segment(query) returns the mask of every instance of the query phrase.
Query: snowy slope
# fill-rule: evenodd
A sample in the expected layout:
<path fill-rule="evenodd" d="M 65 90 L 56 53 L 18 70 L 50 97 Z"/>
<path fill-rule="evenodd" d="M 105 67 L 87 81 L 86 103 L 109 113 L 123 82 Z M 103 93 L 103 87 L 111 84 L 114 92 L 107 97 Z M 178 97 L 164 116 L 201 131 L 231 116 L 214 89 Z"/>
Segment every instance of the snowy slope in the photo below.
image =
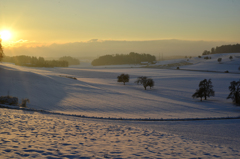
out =
<path fill-rule="evenodd" d="M 236 73 L 240 73 L 240 70 L 237 69 L 240 67 L 240 53 L 236 53 L 226 54 L 222 53 L 224 54 L 217 54 L 205 55 L 200 58 L 196 57 L 192 59 L 191 59 L 187 62 L 193 63 L 193 65 L 181 66 L 181 69 L 202 70 L 215 71 L 223 71 L 221 72 L 227 71 Z M 218 60 L 218 58 L 222 58 L 222 60 L 220 63 L 216 60 Z M 203 58 L 207 56 L 212 58 L 210 59 L 205 59 Z M 229 58 L 231 55 L 233 58 L 231 61 Z"/>
<path fill-rule="evenodd" d="M 194 72 L 174 70 L 138 68 L 116 68 L 118 69 L 105 68 L 32 68 L 16 66 L 12 64 L 5 63 L 0 65 L 1 83 L 0 95 L 7 95 L 9 90 L 11 96 L 16 96 L 20 98 L 29 98 L 31 103 L 27 107 L 38 109 L 42 109 L 50 111 L 91 116 L 106 117 L 141 118 L 193 118 L 216 117 L 240 116 L 240 108 L 233 105 L 230 100 L 226 100 L 227 95 L 229 94 L 228 87 L 231 81 L 240 79 L 238 74 L 211 73 L 207 72 Z M 205 79 L 211 78 L 213 83 L 216 96 L 200 103 L 199 99 L 192 99 L 192 95 L 198 87 L 199 81 Z M 134 84 L 134 82 L 138 76 L 147 76 L 153 78 L 155 82 L 155 87 L 151 90 L 145 90 L 142 86 Z M 118 83 L 116 77 L 122 73 L 128 73 L 130 76 L 130 82 L 125 85 Z M 77 78 L 77 80 L 61 77 L 58 75 L 72 76 Z"/>

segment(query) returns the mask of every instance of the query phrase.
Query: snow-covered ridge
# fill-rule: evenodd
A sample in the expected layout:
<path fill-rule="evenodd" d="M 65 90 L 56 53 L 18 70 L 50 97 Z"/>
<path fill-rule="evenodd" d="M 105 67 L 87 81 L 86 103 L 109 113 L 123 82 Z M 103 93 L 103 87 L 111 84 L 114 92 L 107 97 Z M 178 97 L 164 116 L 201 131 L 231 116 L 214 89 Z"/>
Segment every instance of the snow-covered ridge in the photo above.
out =
<path fill-rule="evenodd" d="M 8 105 L 0 104 L 0 108 L 13 109 L 27 111 L 40 112 L 40 113 L 56 115 L 68 116 L 75 117 L 84 118 L 93 119 L 110 120 L 116 120 L 139 121 L 191 121 L 208 120 L 221 120 L 236 119 L 240 119 L 240 116 L 230 117 L 218 117 L 200 118 L 180 118 L 164 119 L 160 118 L 162 119 L 147 118 L 121 118 L 107 117 L 103 117 L 87 116 L 83 115 L 69 114 L 53 112 L 51 112 L 44 110 L 39 110 L 30 108 L 26 108 L 14 106 Z"/>
<path fill-rule="evenodd" d="M 239 66 L 240 68 L 240 53 L 223 53 L 221 54 L 213 54 L 201 56 L 201 58 L 197 57 L 192 58 L 187 60 L 175 60 L 163 61 L 156 64 L 157 65 L 168 65 L 174 63 L 181 63 L 179 64 L 186 62 L 190 64 L 191 65 L 182 65 L 184 66 L 179 65 L 180 69 L 197 70 L 211 71 L 222 72 L 228 71 L 231 73 L 240 73 Z M 211 59 L 204 59 L 204 57 L 211 57 Z M 218 62 L 218 58 L 220 58 L 223 60 L 220 62 Z M 229 59 L 230 56 L 234 57 L 232 58 L 234 59 Z M 173 67 L 171 68 L 175 68 L 177 67 Z"/>
<path fill-rule="evenodd" d="M 182 59 L 166 60 L 162 61 L 158 61 L 158 62 L 154 64 L 142 65 L 114 65 L 98 66 L 90 67 L 90 64 L 88 68 L 140 68 L 144 67 L 149 68 L 159 68 L 168 69 L 166 68 L 176 69 L 178 66 L 180 69 L 189 70 L 197 70 L 201 71 L 218 72 L 223 72 L 227 71 L 231 73 L 240 73 L 239 69 L 240 65 L 240 53 L 223 53 L 219 54 L 213 54 L 201 56 L 201 58 L 197 57 Z M 219 64 L 218 59 L 218 58 L 222 58 L 222 60 Z M 203 59 L 206 57 L 211 57 L 211 59 Z M 79 64 L 78 68 L 84 67 L 86 66 L 80 66 Z M 229 59 L 230 56 L 234 57 L 232 58 L 234 59 Z"/>

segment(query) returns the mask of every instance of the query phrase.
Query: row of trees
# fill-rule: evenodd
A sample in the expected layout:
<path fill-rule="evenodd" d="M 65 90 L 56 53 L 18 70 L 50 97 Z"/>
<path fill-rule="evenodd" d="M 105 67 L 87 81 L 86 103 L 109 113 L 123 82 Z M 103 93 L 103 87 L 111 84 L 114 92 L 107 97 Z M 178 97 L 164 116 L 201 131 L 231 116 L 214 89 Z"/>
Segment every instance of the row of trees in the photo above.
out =
<path fill-rule="evenodd" d="M 25 66 L 32 67 L 68 67 L 68 62 L 66 61 L 49 60 L 46 60 L 42 57 L 37 57 L 39 58 L 32 56 L 33 57 L 29 56 L 22 55 L 18 56 L 14 56 L 12 57 L 6 56 L 3 59 L 4 63 L 5 62 L 15 63 L 15 65 Z"/>
<path fill-rule="evenodd" d="M 208 79 L 203 79 L 205 80 L 200 81 L 199 85 L 199 89 L 197 89 L 195 93 L 191 96 L 194 98 L 200 98 L 202 102 L 202 99 L 203 97 L 206 101 L 210 96 L 214 96 L 215 94 L 215 90 L 214 92 L 213 87 L 211 79 L 207 80 Z M 233 81 L 231 82 L 229 87 L 230 93 L 227 98 L 228 99 L 232 99 L 233 103 L 240 105 L 240 80 L 238 81 Z M 140 78 L 139 76 L 135 82 L 135 83 L 143 85 L 144 89 L 146 90 L 147 86 L 148 87 L 149 85 L 150 89 L 154 86 L 154 82 L 152 79 L 145 76 L 141 76 Z M 126 81 L 127 82 L 129 82 L 129 75 L 127 74 L 121 74 L 121 75 L 117 77 L 118 81 L 119 82 L 123 82 L 125 86 Z"/>
<path fill-rule="evenodd" d="M 92 65 L 94 66 L 107 65 L 113 65 L 130 64 L 140 64 L 141 62 L 145 62 L 154 63 L 152 62 L 156 61 L 156 57 L 152 55 L 143 53 L 143 54 L 136 53 L 134 52 L 130 52 L 129 54 L 125 54 L 107 55 L 101 56 L 98 58 L 92 61 Z"/>
<path fill-rule="evenodd" d="M 68 67 L 68 65 L 79 65 L 80 63 L 81 62 L 77 59 L 73 58 L 69 56 L 65 56 L 58 59 L 60 60 L 46 60 L 42 57 L 33 57 L 23 55 L 19 56 L 10 57 L 8 56 L 4 56 L 4 54 L 2 44 L 2 40 L 0 37 L 0 61 L 2 60 L 5 62 L 15 63 L 17 65 L 33 67 Z"/>
<path fill-rule="evenodd" d="M 239 53 L 240 51 L 240 44 L 236 44 L 234 45 L 223 45 L 219 47 L 217 46 L 216 48 L 212 48 L 211 51 L 206 50 L 201 54 L 204 55 L 212 54 L 225 53 Z"/>
<path fill-rule="evenodd" d="M 67 61 L 69 65 L 80 65 L 80 63 L 79 59 L 74 58 L 70 56 L 64 56 L 60 58 L 59 57 L 59 61 Z"/>
<path fill-rule="evenodd" d="M 203 97 L 206 101 L 207 99 L 207 97 L 213 96 L 215 95 L 215 91 L 213 90 L 213 86 L 210 78 L 209 80 L 206 79 L 202 80 L 204 81 L 200 81 L 199 85 L 199 89 L 197 89 L 195 93 L 191 96 L 194 98 L 201 98 L 201 102 Z M 228 99 L 232 99 L 233 103 L 240 105 L 240 80 L 238 81 L 233 81 L 231 82 L 229 87 L 230 93 L 227 98 Z"/>
<path fill-rule="evenodd" d="M 154 81 L 152 79 L 145 76 L 140 76 L 142 77 L 138 77 L 138 78 L 135 82 L 135 83 L 143 85 L 144 89 L 146 90 L 146 89 L 149 85 L 150 89 L 154 86 Z M 121 74 L 121 75 L 117 77 L 118 81 L 119 82 L 123 82 L 125 86 L 126 81 L 127 82 L 129 82 L 129 75 L 127 74 Z"/>
<path fill-rule="evenodd" d="M 222 60 L 222 58 L 219 58 L 217 60 L 220 64 Z M 229 58 L 232 62 L 233 58 L 231 55 Z"/>

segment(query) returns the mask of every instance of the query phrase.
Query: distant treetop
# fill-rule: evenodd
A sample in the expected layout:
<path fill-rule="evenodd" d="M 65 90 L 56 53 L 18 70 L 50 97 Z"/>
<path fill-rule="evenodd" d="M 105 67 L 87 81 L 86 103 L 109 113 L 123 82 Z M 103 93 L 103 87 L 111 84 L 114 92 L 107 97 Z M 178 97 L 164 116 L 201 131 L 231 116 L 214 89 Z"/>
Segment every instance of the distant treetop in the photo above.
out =
<path fill-rule="evenodd" d="M 68 56 L 64 56 L 58 59 L 61 61 L 67 61 L 69 65 L 80 65 L 80 61 L 78 59 Z"/>
<path fill-rule="evenodd" d="M 209 51 L 205 50 L 202 54 L 203 55 L 213 54 L 224 53 L 240 53 L 240 44 L 235 44 L 233 45 L 223 45 L 218 47 L 218 45 L 216 48 L 212 48 L 211 51 Z"/>

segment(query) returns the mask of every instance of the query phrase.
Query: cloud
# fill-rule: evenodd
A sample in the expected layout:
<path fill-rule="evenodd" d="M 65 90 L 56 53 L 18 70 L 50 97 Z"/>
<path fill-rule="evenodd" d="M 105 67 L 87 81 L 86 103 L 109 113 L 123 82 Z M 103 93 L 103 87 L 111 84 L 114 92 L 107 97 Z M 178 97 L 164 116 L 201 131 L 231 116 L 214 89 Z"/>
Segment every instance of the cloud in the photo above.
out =
<path fill-rule="evenodd" d="M 98 39 L 92 39 L 87 42 L 98 42 Z"/>
<path fill-rule="evenodd" d="M 42 43 L 34 41 L 25 40 L 23 39 L 19 39 L 21 40 L 13 41 L 3 42 L 3 46 L 6 48 L 12 48 L 16 47 L 14 48 L 23 47 L 33 47 L 42 46 L 46 45 L 46 43 Z"/>
<path fill-rule="evenodd" d="M 149 53 L 155 55 L 163 54 L 164 56 L 183 55 L 187 55 L 196 56 L 201 54 L 205 50 L 209 50 L 214 47 L 226 44 L 230 44 L 230 43 L 218 41 L 193 41 L 170 39 L 172 40 L 157 40 L 137 41 L 115 40 L 106 40 L 92 39 L 85 42 L 76 42 L 59 44 L 59 43 L 48 44 L 40 43 L 34 41 L 20 40 L 18 42 L 14 43 L 14 47 L 5 47 L 5 54 L 9 56 L 20 55 L 38 56 L 49 57 L 71 56 L 76 57 L 95 57 L 107 54 L 115 54 L 117 53 L 122 54 L 126 54 L 130 52 L 145 53 Z"/>

